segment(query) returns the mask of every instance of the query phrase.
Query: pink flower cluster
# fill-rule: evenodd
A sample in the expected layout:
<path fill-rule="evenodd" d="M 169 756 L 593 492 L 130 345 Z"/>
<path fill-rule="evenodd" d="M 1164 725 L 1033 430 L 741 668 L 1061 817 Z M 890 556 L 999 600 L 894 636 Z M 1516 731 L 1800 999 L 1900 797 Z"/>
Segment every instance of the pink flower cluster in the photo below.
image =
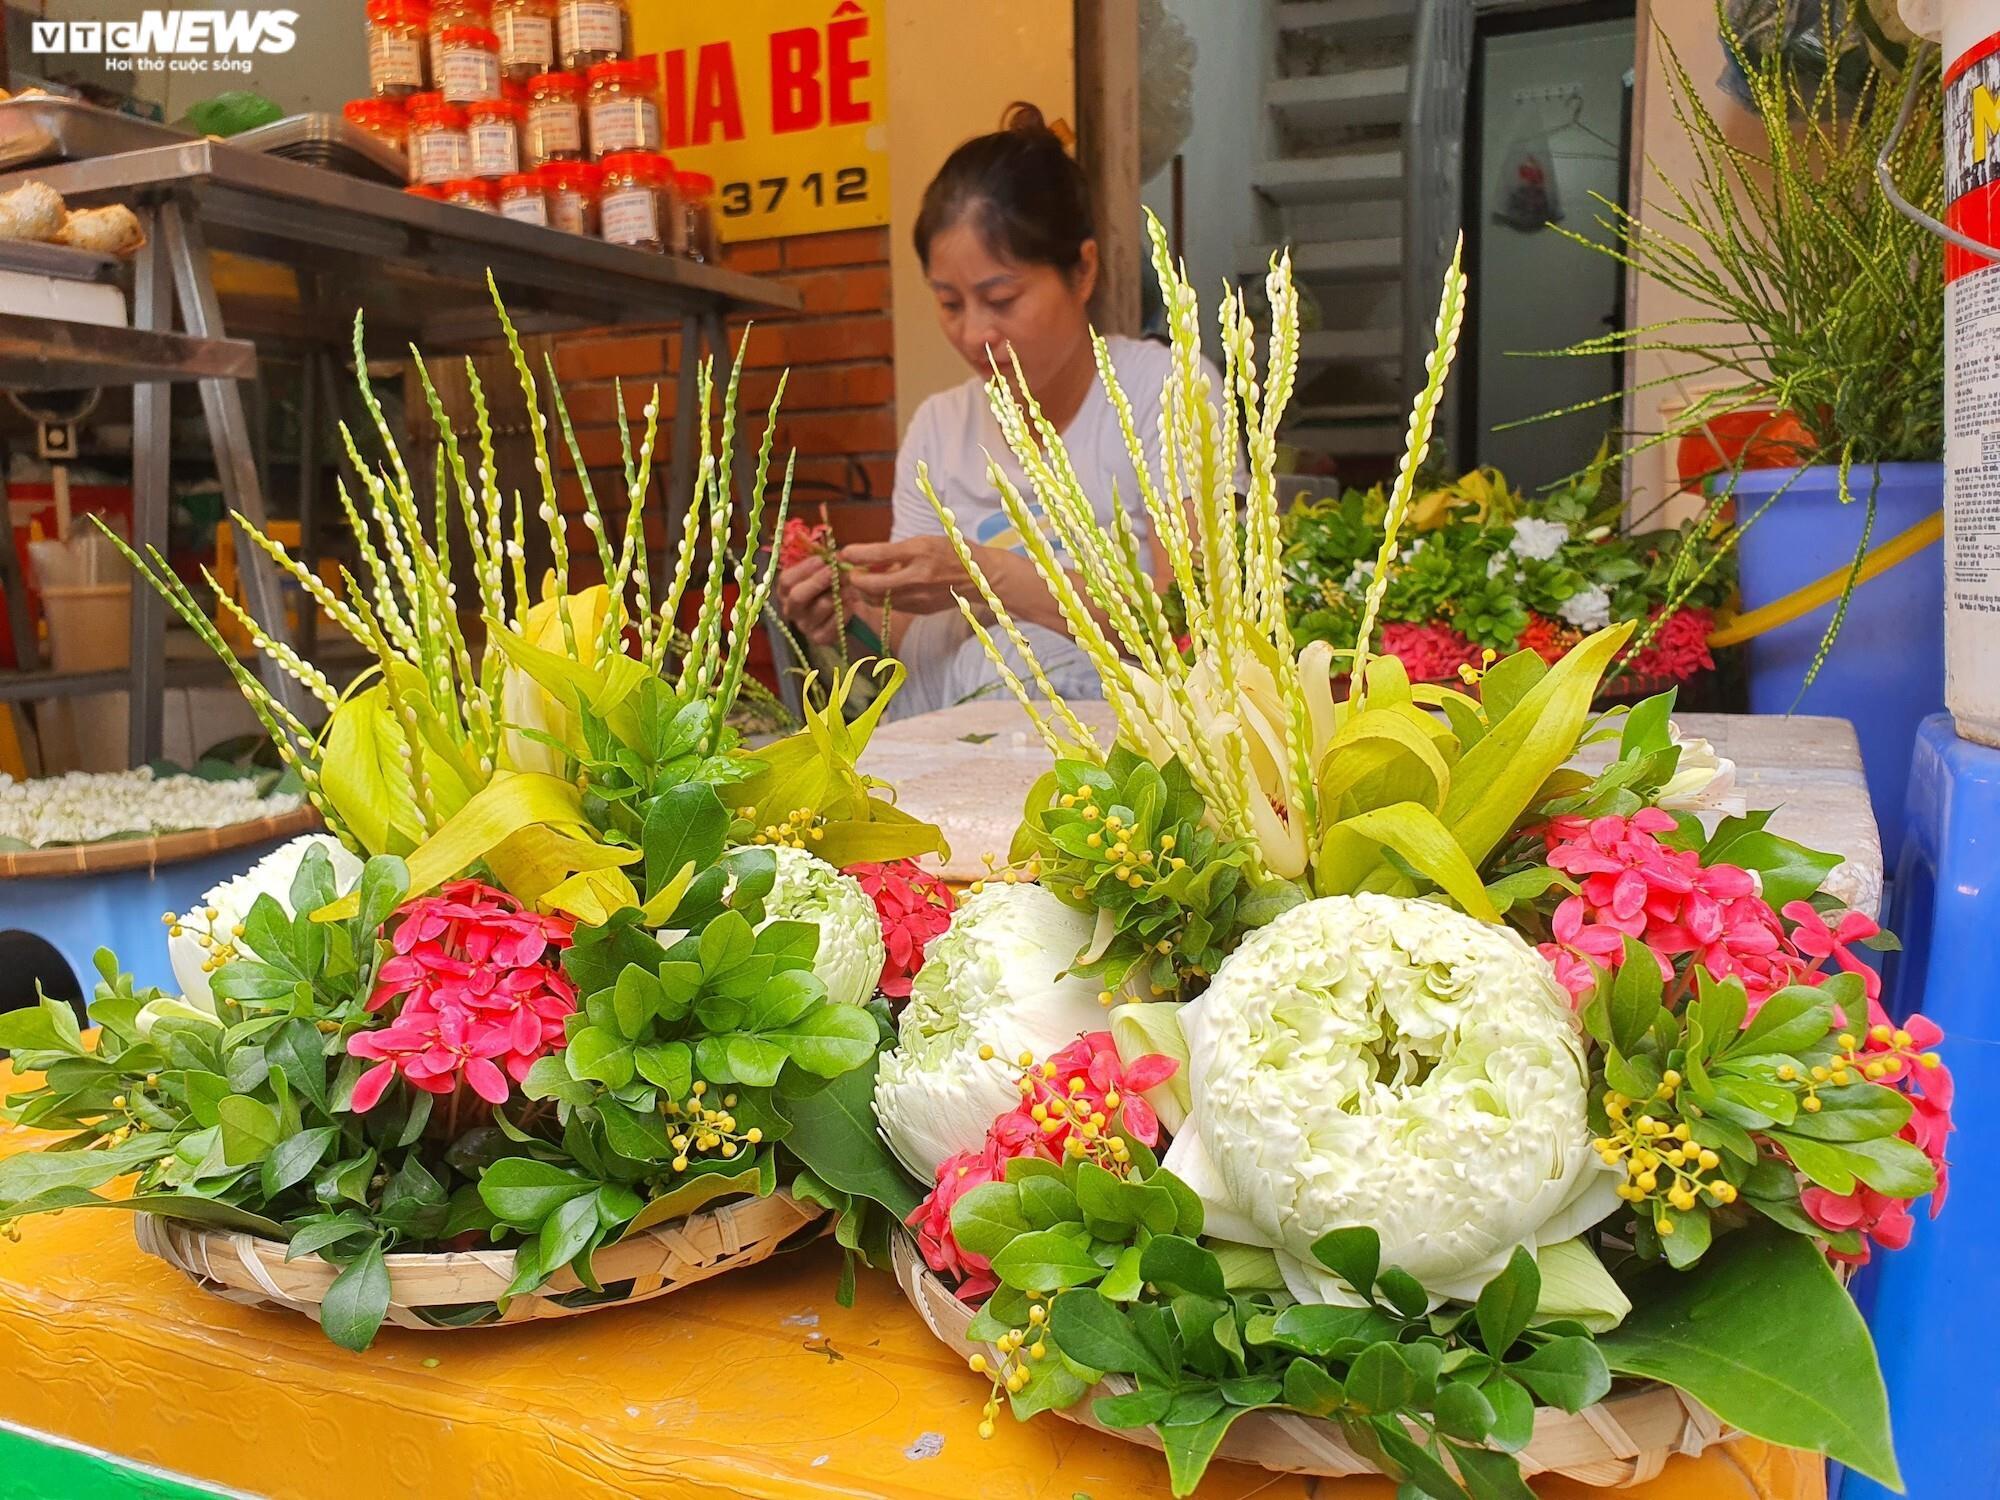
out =
<path fill-rule="evenodd" d="M 814 525 L 795 517 L 787 520 L 779 545 L 779 564 L 781 568 L 789 568 L 813 556 L 823 556 L 833 548 L 833 542 L 830 527 L 824 523 Z"/>
<path fill-rule="evenodd" d="M 884 863 L 857 863 L 844 868 L 873 900 L 880 920 L 885 946 L 885 960 L 878 987 L 883 994 L 897 999 L 909 997 L 912 980 L 924 963 L 926 944 L 948 929 L 955 903 L 950 887 L 942 879 L 923 871 L 916 861 L 907 859 Z"/>
<path fill-rule="evenodd" d="M 1592 965 L 1614 971 L 1624 960 L 1624 938 L 1635 938 L 1650 950 L 1666 982 L 1675 979 L 1675 960 L 1686 955 L 1716 978 L 1741 979 L 1755 1009 L 1774 991 L 1804 978 L 1815 965 L 1800 955 L 1748 871 L 1726 864 L 1703 866 L 1696 851 L 1669 848 L 1656 836 L 1676 825 L 1670 814 L 1648 807 L 1627 818 L 1558 816 L 1543 830 L 1550 866 L 1578 878 L 1581 890 L 1558 905 L 1551 922 L 1553 941 L 1539 947 L 1570 994 L 1582 998 L 1596 983 Z"/>
<path fill-rule="evenodd" d="M 389 1025 L 351 1035 L 346 1046 L 350 1055 L 375 1061 L 355 1085 L 351 1106 L 359 1114 L 372 1109 L 396 1075 L 430 1094 L 450 1094 L 461 1081 L 488 1104 L 505 1103 L 509 1093 L 508 1077 L 519 1083 L 536 1060 L 561 1044 L 564 1018 L 576 1010 L 576 991 L 557 969 L 557 955 L 570 944 L 573 924 L 562 917 L 533 914 L 504 892 L 470 879 L 446 885 L 436 895 L 411 901 L 400 909 L 392 938 L 393 955 L 382 964 L 366 1009 L 376 1012 L 400 999 L 401 1007 Z"/>
<path fill-rule="evenodd" d="M 950 1215 L 955 1202 L 977 1187 L 1004 1179 L 1007 1160 L 1028 1155 L 1059 1162 L 1067 1154 L 1081 1154 L 1086 1141 L 1078 1123 L 1098 1113 L 1108 1121 L 1091 1139 L 1101 1139 L 1114 1126 L 1149 1148 L 1161 1138 L 1158 1117 L 1140 1094 L 1170 1079 L 1179 1063 L 1164 1055 L 1150 1054 L 1122 1064 L 1109 1031 L 1089 1033 L 1022 1075 L 1022 1102 L 997 1118 L 979 1150 L 959 1153 L 939 1164 L 934 1189 L 908 1218 L 929 1267 L 958 1279 L 960 1298 L 977 1301 L 997 1285 L 986 1258 L 960 1248 L 952 1234 Z"/>
<path fill-rule="evenodd" d="M 1942 1030 L 1921 1014 L 1913 1014 L 1898 1028 L 1889 1019 L 1871 990 L 1867 1001 L 1871 1025 L 1848 1056 L 1855 1069 L 1875 1082 L 1898 1089 L 1912 1104 L 1912 1114 L 1899 1136 L 1920 1148 L 1935 1169 L 1937 1185 L 1930 1196 L 1930 1216 L 1935 1219 L 1944 1205 L 1948 1189 L 1947 1138 L 1952 1129 L 1953 1079 L 1933 1049 L 1944 1040 Z M 1861 1265 L 1870 1258 L 1870 1240 L 1886 1249 L 1900 1249 L 1908 1243 L 1915 1225 L 1909 1200 L 1883 1194 L 1858 1181 L 1851 1192 L 1841 1195 L 1811 1184 L 1801 1192 L 1802 1207 L 1814 1221 L 1830 1231 L 1857 1230 L 1863 1238 L 1857 1253 L 1833 1252 L 1834 1258 Z"/>
<path fill-rule="evenodd" d="M 1651 642 L 1626 663 L 1626 670 L 1642 678 L 1663 678 L 1685 682 L 1700 672 L 1714 670 L 1714 661 L 1706 641 L 1713 628 L 1713 613 L 1705 608 L 1688 607 L 1675 611 L 1664 623 Z"/>

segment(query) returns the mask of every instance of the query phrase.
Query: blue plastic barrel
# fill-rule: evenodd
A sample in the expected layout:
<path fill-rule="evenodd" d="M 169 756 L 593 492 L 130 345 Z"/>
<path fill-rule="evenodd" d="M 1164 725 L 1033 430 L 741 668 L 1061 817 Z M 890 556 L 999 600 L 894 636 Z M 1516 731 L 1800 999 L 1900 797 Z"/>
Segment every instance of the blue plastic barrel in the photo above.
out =
<path fill-rule="evenodd" d="M 1905 946 L 1887 962 L 1885 1004 L 1898 1021 L 1919 1010 L 1946 1032 L 1940 1051 L 1953 1074 L 1955 1129 L 1947 1144 L 1950 1178 L 1947 1202 L 1935 1221 L 1921 1204 L 1913 1239 L 1902 1251 L 1876 1251 L 1857 1288 L 1879 1352 L 1907 1494 L 1914 1500 L 1957 1500 L 2000 1495 L 2000 1381 L 1993 1372 L 1994 1327 L 2000 1323 L 2000 1280 L 1994 1249 L 2000 1242 L 2000 1007 L 1994 1006 L 1994 976 L 2000 973 L 2000 751 L 1959 739 L 1947 714 L 1928 718 L 1916 740 L 1906 807 L 1909 834 L 1897 867 L 1889 922 Z M 1851 1471 L 1842 1477 L 1838 1500 L 1887 1500 L 1892 1491 Z"/>
<path fill-rule="evenodd" d="M 1942 546 L 1931 546 L 1859 587 L 1852 596 L 1841 632 L 1811 689 L 1799 691 L 1836 606 L 1835 601 L 1749 642 L 1750 708 L 1756 713 L 1825 715 L 1851 720 L 1855 728 L 1884 849 L 1892 856 L 1904 839 L 1903 810 L 1912 747 L 1921 721 L 1944 708 Z M 1746 519 L 1780 488 L 1790 485 L 1743 537 L 1737 560 L 1744 608 L 1767 604 L 1849 563 L 1862 537 L 1870 483 L 1879 475 L 1871 548 L 1940 510 L 1943 502 L 1942 464 L 1894 463 L 1850 471 L 1850 503 L 1841 504 L 1836 466 L 1746 471 L 1734 482 L 1738 519 Z"/>

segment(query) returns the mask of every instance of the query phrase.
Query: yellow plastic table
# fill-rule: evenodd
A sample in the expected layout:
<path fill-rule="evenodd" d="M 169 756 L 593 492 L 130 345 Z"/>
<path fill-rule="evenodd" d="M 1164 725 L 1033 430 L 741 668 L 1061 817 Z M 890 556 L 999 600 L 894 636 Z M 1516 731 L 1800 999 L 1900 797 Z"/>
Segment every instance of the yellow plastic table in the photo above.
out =
<path fill-rule="evenodd" d="M 401 1495 L 498 1500 L 627 1496 L 681 1500 L 1164 1500 L 1170 1492 L 1157 1454 L 1048 1415 L 976 1436 L 986 1385 L 919 1323 L 888 1276 L 863 1274 L 854 1308 L 837 1306 L 838 1251 L 824 1243 L 652 1302 L 528 1325 L 448 1332 L 385 1330 L 366 1354 L 343 1352 L 303 1318 L 223 1302 L 137 1250 L 128 1221 L 112 1210 L 78 1210 L 23 1222 L 21 1243 L 0 1246 L 0 1500 L 188 1495 L 173 1478 L 281 1500 L 361 1500 Z M 1694 1459 L 1674 1459 L 1658 1479 L 1618 1494 L 1655 1500 L 1825 1500 L 1819 1459 L 1745 1440 Z M 1395 1487 L 1382 1479 L 1313 1479 L 1218 1463 L 1198 1491 L 1202 1500 L 1391 1500 Z M 1612 1494 L 1553 1479 L 1536 1484 L 1545 1500 Z M 35 1135 L 0 1127 L 0 1154 L 24 1148 Z"/>

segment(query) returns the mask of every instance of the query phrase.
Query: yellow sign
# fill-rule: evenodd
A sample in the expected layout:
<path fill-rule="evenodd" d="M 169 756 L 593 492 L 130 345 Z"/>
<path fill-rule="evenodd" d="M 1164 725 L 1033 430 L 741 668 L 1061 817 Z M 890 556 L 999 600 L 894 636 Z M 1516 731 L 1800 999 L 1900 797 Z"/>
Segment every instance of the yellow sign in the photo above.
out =
<path fill-rule="evenodd" d="M 681 0 L 636 0 L 633 11 L 636 53 L 658 58 L 662 87 L 664 148 L 679 170 L 709 174 L 717 183 L 717 215 L 723 240 L 736 241 L 884 224 L 888 219 L 885 0 L 738 0 L 710 7 Z"/>

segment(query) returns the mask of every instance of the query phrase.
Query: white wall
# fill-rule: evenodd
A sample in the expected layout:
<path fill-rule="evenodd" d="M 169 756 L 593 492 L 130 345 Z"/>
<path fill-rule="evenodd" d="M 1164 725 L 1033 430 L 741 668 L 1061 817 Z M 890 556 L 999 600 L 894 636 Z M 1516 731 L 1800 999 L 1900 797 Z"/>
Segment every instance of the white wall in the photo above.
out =
<path fill-rule="evenodd" d="M 1559 348 L 1609 332 L 1605 317 L 1618 311 L 1617 263 L 1546 228 L 1527 232 L 1495 220 L 1499 187 L 1516 136 L 1532 118 L 1546 134 L 1565 229 L 1603 242 L 1611 238 L 1596 222 L 1606 212 L 1590 195 L 1618 199 L 1623 166 L 1611 144 L 1619 139 L 1623 78 L 1633 61 L 1633 24 L 1617 19 L 1560 29 L 1493 36 L 1486 43 L 1483 118 L 1472 123 L 1481 133 L 1477 281 L 1470 294 L 1478 331 L 1477 428 L 1464 448 L 1481 463 L 1497 467 L 1519 488 L 1539 488 L 1583 467 L 1620 416 L 1616 403 L 1498 433 L 1493 428 L 1612 394 L 1621 382 L 1611 359 L 1523 359 L 1525 353 Z M 1570 126 L 1567 101 L 1519 103 L 1515 92 L 1575 84 L 1582 102 L 1578 128 Z"/>
<path fill-rule="evenodd" d="M 367 93 L 365 5 L 359 0 L 216 0 L 209 8 L 253 11 L 262 7 L 296 10 L 296 44 L 289 53 L 252 56 L 249 72 L 150 72 L 130 74 L 132 93 L 162 103 L 167 121 L 178 119 L 192 104 L 231 90 L 255 89 L 288 113 L 337 112 L 346 101 Z M 13 7 L 50 19 L 81 21 L 132 20 L 144 11 L 190 8 L 173 0 L 9 0 Z M 113 75 L 121 84 L 127 75 Z"/>
<path fill-rule="evenodd" d="M 1650 203 L 1655 213 L 1672 202 L 1665 183 L 1697 184 L 1697 160 L 1675 115 L 1668 81 L 1671 65 L 1662 41 L 1669 43 L 1708 107 L 1733 141 L 1761 153 L 1765 134 L 1756 117 L 1718 85 L 1726 57 L 1712 7 L 1688 0 L 1640 0 L 1638 12 L 1639 86 L 1635 106 L 1636 210 L 1644 220 Z M 1663 431 L 1673 412 L 1717 382 L 1692 379 L 1657 386 L 1659 381 L 1696 370 L 1700 362 L 1683 355 L 1646 353 L 1632 360 L 1629 383 L 1636 391 L 1627 403 L 1626 426 L 1632 435 Z M 1658 503 L 1674 489 L 1674 444 L 1662 444 L 1628 464 L 1625 479 L 1628 510 L 1640 514 Z M 1641 327 L 1704 314 L 1704 308 L 1644 277 L 1634 275 L 1628 285 L 1628 327 Z M 1700 500 L 1688 496 L 1674 503 L 1660 519 L 1671 523 L 1699 513 Z M 1724 332 L 1718 324 L 1680 329 L 1676 335 L 1691 343 Z"/>
<path fill-rule="evenodd" d="M 1261 152 L 1266 30 L 1261 6 L 1253 0 L 1166 0 L 1166 9 L 1186 27 L 1196 47 L 1191 134 L 1184 146 L 1184 255 L 1191 280 L 1201 296 L 1205 314 L 1212 305 L 1224 280 L 1237 272 L 1240 245 L 1258 241 L 1257 216 L 1248 177 Z M 1172 177 L 1168 167 L 1142 185 L 1143 202 L 1172 230 Z M 1215 328 L 1204 326 L 1204 336 L 1215 354 Z M 1145 271 L 1150 303 L 1152 273 Z"/>

